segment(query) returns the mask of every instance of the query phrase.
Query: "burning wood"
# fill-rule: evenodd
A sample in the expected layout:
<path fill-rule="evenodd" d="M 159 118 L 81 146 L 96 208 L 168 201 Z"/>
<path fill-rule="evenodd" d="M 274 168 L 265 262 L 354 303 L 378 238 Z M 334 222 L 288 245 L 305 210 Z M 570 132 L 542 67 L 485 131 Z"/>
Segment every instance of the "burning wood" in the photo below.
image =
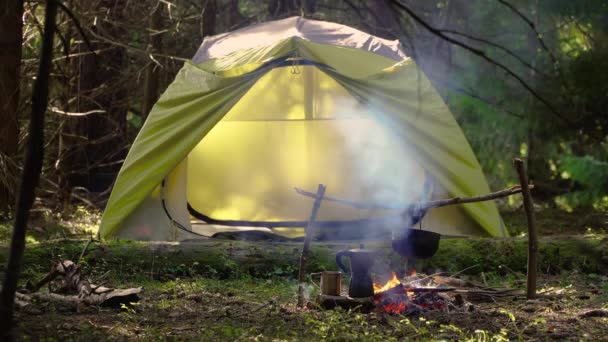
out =
<path fill-rule="evenodd" d="M 418 314 L 427 311 L 434 310 L 447 311 L 450 300 L 439 293 L 453 291 L 453 288 L 445 288 L 434 286 L 426 286 L 422 287 L 402 284 L 395 273 L 393 272 L 390 280 L 383 284 L 374 283 L 374 300 L 377 310 L 393 314 L 400 314 L 409 315 Z"/>
<path fill-rule="evenodd" d="M 431 311 L 454 312 L 470 312 L 476 310 L 473 303 L 490 301 L 495 302 L 502 300 L 511 300 L 523 295 L 522 291 L 517 289 L 506 289 L 492 288 L 473 282 L 462 280 L 454 277 L 434 275 L 426 276 L 422 275 L 418 276 L 413 272 L 401 281 L 394 272 L 387 281 L 380 282 L 376 281 L 373 285 L 374 293 L 373 297 L 361 298 L 352 298 L 344 294 L 340 296 L 332 296 L 320 294 L 318 298 L 318 304 L 322 307 L 328 309 L 338 306 L 349 309 L 356 308 L 365 312 L 376 311 L 401 315 L 416 315 Z"/>

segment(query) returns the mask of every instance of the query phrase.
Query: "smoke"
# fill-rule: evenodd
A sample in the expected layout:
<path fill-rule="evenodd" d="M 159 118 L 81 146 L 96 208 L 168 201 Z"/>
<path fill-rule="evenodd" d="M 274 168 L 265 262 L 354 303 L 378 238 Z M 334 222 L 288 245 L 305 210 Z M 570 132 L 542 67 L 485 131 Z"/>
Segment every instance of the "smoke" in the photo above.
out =
<path fill-rule="evenodd" d="M 300 287 L 304 289 L 303 293 L 305 303 L 306 302 L 313 301 L 313 295 L 317 289 L 317 288 L 309 283 L 305 282 L 301 283 L 300 282 L 294 292 L 297 292 Z"/>
<path fill-rule="evenodd" d="M 433 182 L 430 177 L 419 164 L 415 151 L 406 144 L 390 126 L 386 117 L 371 104 L 362 105 L 353 99 L 342 99 L 338 101 L 334 127 L 335 133 L 339 135 L 352 173 L 351 179 L 353 190 L 343 195 L 354 201 L 363 202 L 379 207 L 388 206 L 404 207 L 410 204 L 430 199 L 434 186 Z M 392 209 L 388 210 L 381 210 L 377 209 L 371 214 L 375 217 L 391 217 L 382 224 L 365 229 L 367 237 L 378 236 L 378 228 L 392 233 L 405 227 L 409 228 L 415 219 L 403 214 L 403 210 Z"/>

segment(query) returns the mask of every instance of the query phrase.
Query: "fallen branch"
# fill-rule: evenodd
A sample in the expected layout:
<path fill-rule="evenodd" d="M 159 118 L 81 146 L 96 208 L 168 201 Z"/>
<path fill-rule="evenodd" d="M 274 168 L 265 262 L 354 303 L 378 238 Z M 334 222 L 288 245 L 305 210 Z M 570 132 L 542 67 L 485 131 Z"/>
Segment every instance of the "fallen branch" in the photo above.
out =
<path fill-rule="evenodd" d="M 21 293 L 19 299 L 26 302 L 35 299 L 52 302 L 58 302 L 70 306 L 94 305 L 118 307 L 122 304 L 127 304 L 139 300 L 138 295 L 143 291 L 142 287 L 123 289 L 115 289 L 106 287 L 99 285 L 92 284 L 85 278 L 78 265 L 69 260 L 61 260 L 54 263 L 49 273 L 44 277 L 26 293 Z M 61 287 L 55 292 L 66 293 L 77 293 L 74 295 L 61 295 L 57 293 L 35 293 L 43 286 L 58 277 L 62 278 Z"/>
<path fill-rule="evenodd" d="M 352 201 L 328 196 L 324 196 L 322 200 L 343 204 L 359 209 L 384 209 L 409 210 L 415 206 L 417 210 L 425 210 L 457 204 L 461 204 L 486 201 L 518 194 L 522 191 L 521 186 L 514 186 L 514 187 L 483 195 L 468 197 L 460 197 L 416 203 L 398 203 L 376 204 Z M 306 191 L 296 187 L 295 191 L 299 194 L 307 197 L 316 198 L 316 194 Z M 529 185 L 530 190 L 534 188 L 534 185 Z"/>

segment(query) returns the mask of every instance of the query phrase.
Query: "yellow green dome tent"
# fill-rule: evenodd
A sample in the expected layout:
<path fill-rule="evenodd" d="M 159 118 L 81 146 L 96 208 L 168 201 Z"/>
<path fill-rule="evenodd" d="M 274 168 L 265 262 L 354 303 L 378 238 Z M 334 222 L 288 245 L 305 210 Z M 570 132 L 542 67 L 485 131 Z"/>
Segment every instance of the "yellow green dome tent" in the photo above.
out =
<path fill-rule="evenodd" d="M 459 126 L 437 92 L 414 62 L 403 53 L 398 42 L 381 39 L 343 25 L 292 17 L 206 38 L 191 62 L 186 63 L 152 110 L 132 146 L 119 174 L 103 216 L 100 231 L 101 238 L 119 237 L 142 240 L 182 240 L 226 230 L 263 229 L 293 236 L 301 233 L 313 201 L 293 191 L 295 187 L 314 191 L 320 183 L 327 185 L 326 195 L 371 205 L 366 208 L 355 208 L 332 202 L 323 202 L 318 217 L 321 227 L 362 225 L 370 231 L 403 224 L 399 209 L 379 208 L 388 205 L 395 207 L 424 199 L 488 194 L 489 188 L 476 158 Z M 494 202 L 483 202 L 433 209 L 423 219 L 424 228 L 444 234 L 461 235 L 504 236 L 505 231 Z"/>

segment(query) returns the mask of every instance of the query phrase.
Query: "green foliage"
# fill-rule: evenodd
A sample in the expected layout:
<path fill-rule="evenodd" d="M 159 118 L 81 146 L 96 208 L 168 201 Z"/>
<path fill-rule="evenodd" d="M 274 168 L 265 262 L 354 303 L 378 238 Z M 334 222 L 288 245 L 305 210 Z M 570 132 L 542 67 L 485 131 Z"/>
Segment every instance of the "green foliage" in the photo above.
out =
<path fill-rule="evenodd" d="M 564 196 L 570 203 L 583 205 L 600 204 L 607 201 L 608 191 L 608 162 L 601 161 L 597 160 L 590 156 L 579 157 L 569 156 L 562 159 L 562 169 L 571 180 L 583 187 L 581 190 L 570 193 Z M 603 203 L 604 206 L 608 203 Z"/>

